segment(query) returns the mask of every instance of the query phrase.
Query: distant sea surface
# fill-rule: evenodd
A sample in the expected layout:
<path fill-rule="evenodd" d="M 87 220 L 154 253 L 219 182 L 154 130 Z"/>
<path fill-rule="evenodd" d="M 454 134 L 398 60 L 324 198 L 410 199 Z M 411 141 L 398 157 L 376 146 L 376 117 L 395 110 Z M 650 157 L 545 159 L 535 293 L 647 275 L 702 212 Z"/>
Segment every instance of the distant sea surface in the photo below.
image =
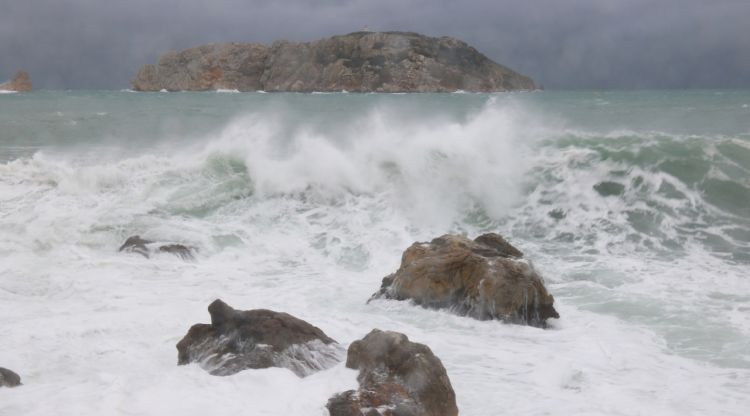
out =
<path fill-rule="evenodd" d="M 193 323 L 208 322 L 207 304 L 218 297 L 238 309 L 266 308 L 290 313 L 317 326 L 346 346 L 375 328 L 399 331 L 429 346 L 447 368 L 462 415 L 746 415 L 750 405 L 750 90 L 557 92 L 482 94 L 401 94 L 136 93 L 128 91 L 48 91 L 0 95 L 0 365 L 20 373 L 24 387 L 0 390 L 0 415 L 326 415 L 325 402 L 334 393 L 356 387 L 356 372 L 341 365 L 303 379 L 284 369 L 249 370 L 229 377 L 213 377 L 196 365 L 178 366 L 175 345 Z M 365 303 L 384 277 L 398 268 L 402 251 L 415 241 L 426 241 L 449 232 L 471 236 L 498 231 L 525 253 L 545 280 L 561 316 L 547 330 L 471 319 L 388 299 Z M 185 261 L 166 253 L 147 258 L 117 250 L 129 235 L 198 247 L 196 261 Z"/>

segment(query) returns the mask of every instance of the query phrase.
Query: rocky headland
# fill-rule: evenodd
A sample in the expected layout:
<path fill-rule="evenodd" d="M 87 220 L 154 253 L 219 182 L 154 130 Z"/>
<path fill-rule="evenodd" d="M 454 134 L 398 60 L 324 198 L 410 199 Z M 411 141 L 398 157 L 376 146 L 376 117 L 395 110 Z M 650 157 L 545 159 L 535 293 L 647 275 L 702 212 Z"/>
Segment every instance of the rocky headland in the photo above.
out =
<path fill-rule="evenodd" d="M 28 92 L 32 90 L 32 85 L 29 74 L 24 71 L 18 71 L 10 82 L 0 84 L 0 91 L 7 91 Z"/>
<path fill-rule="evenodd" d="M 469 92 L 488 92 L 518 90 L 532 90 L 537 88 L 533 80 L 493 61 L 464 42 L 450 37 L 431 37 L 409 32 L 356 32 L 305 43 L 278 41 L 269 46 L 253 43 L 236 43 L 205 45 L 164 54 L 155 65 L 146 65 L 140 69 L 132 82 L 133 89 L 139 91 L 199 91 L 229 89 L 243 91 L 280 91 L 303 92 L 322 91 L 377 92 L 450 92 L 462 90 Z"/>

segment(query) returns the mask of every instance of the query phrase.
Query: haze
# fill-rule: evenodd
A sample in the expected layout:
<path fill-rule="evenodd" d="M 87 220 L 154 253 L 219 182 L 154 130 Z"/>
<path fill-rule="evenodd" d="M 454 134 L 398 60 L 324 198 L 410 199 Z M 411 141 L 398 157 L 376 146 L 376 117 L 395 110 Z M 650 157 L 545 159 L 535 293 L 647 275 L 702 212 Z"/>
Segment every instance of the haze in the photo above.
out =
<path fill-rule="evenodd" d="M 19 68 L 30 72 L 36 88 L 126 88 L 140 65 L 155 62 L 163 52 L 202 44 L 233 41 L 269 43 L 275 40 L 307 41 L 362 29 L 414 31 L 433 36 L 452 36 L 466 41 L 492 59 L 529 76 L 547 88 L 750 88 L 750 2 L 743 0 L 704 1 L 700 0 L 627 0 L 538 0 L 525 2 L 502 0 L 457 1 L 395 0 L 321 0 L 313 1 L 217 0 L 209 2 L 173 0 L 114 2 L 98 0 L 0 0 L 0 80 L 8 78 Z"/>

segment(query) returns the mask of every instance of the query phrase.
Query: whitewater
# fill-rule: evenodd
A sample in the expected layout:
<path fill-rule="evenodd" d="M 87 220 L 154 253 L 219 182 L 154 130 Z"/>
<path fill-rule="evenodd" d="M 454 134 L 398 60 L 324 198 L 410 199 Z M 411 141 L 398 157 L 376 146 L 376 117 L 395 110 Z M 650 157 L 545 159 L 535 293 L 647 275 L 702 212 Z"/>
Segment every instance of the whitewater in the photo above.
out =
<path fill-rule="evenodd" d="M 194 323 L 209 322 L 207 304 L 218 298 L 239 309 L 263 308 L 286 312 L 316 325 L 345 347 L 374 328 L 397 331 L 429 346 L 447 369 L 461 415 L 746 415 L 750 400 L 750 91 L 551 92 L 484 94 L 404 94 L 135 93 L 126 91 L 45 91 L 0 96 L 0 365 L 20 373 L 24 386 L 0 390 L 0 415 L 327 415 L 326 400 L 335 393 L 355 388 L 357 373 L 341 364 L 301 379 L 285 368 L 247 370 L 228 377 L 211 376 L 197 365 L 177 366 L 176 344 Z M 384 277 L 398 268 L 402 252 L 411 244 L 452 232 L 472 237 L 496 231 L 521 250 L 543 277 L 561 316 L 546 329 L 475 320 L 392 300 L 367 301 Z M 117 249 L 131 235 L 197 247 L 196 259 L 188 262 L 164 252 L 149 258 Z"/>

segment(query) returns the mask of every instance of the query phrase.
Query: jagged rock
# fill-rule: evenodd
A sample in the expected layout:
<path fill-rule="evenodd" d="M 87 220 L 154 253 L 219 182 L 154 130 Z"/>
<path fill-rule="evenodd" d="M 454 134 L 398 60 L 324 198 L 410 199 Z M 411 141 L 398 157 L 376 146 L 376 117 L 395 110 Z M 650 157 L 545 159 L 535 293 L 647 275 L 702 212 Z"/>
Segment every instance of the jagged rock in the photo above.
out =
<path fill-rule="evenodd" d="M 140 254 L 147 258 L 149 258 L 155 252 L 169 253 L 179 257 L 184 260 L 194 260 L 194 253 L 195 249 L 181 244 L 160 244 L 153 241 L 144 239 L 137 235 L 128 238 L 119 249 L 120 252 L 131 252 Z"/>
<path fill-rule="evenodd" d="M 532 80 L 494 62 L 464 42 L 450 37 L 435 38 L 408 32 L 357 32 L 346 35 L 336 36 L 307 43 L 275 42 L 270 47 L 259 44 L 241 43 L 206 45 L 164 54 L 156 65 L 144 65 L 132 81 L 133 90 L 142 91 L 161 91 L 236 89 L 242 91 L 291 91 L 412 92 L 450 92 L 460 90 L 475 92 L 519 90 L 532 90 L 537 88 Z"/>
<path fill-rule="evenodd" d="M 0 387 L 15 387 L 21 385 L 21 380 L 19 375 L 12 371 L 8 369 L 0 367 Z"/>
<path fill-rule="evenodd" d="M 343 348 L 318 328 L 289 314 L 260 309 L 245 311 L 235 310 L 220 300 L 215 300 L 208 308 L 211 318 L 211 324 L 197 324 L 192 326 L 185 337 L 177 344 L 179 365 L 197 362 L 211 374 L 222 376 L 231 375 L 243 370 L 276 367 L 288 368 L 301 377 L 329 368 L 343 360 Z"/>
<path fill-rule="evenodd" d="M 531 263 L 523 259 L 523 254 L 499 235 L 490 233 L 471 240 L 463 236 L 445 235 L 426 243 L 415 243 L 403 253 L 400 268 L 394 273 L 384 278 L 380 291 L 374 294 L 372 298 L 384 298 L 400 300 L 412 299 L 415 303 L 432 308 L 447 308 L 459 314 L 483 320 L 493 319 L 544 327 L 548 318 L 560 318 L 553 305 L 553 296 L 547 292 L 542 278 L 534 269 Z"/>
<path fill-rule="evenodd" d="M 409 341 L 406 335 L 399 333 L 374 329 L 361 340 L 353 342 L 348 349 L 346 367 L 360 371 L 357 379 L 360 388 L 337 394 L 328 400 L 327 407 L 331 416 L 456 416 L 458 412 L 455 399 L 455 395 L 445 369 L 440 361 L 426 345 Z"/>
<path fill-rule="evenodd" d="M 0 90 L 10 91 L 27 92 L 32 91 L 32 85 L 29 74 L 24 71 L 18 71 L 11 82 L 0 84 Z"/>

